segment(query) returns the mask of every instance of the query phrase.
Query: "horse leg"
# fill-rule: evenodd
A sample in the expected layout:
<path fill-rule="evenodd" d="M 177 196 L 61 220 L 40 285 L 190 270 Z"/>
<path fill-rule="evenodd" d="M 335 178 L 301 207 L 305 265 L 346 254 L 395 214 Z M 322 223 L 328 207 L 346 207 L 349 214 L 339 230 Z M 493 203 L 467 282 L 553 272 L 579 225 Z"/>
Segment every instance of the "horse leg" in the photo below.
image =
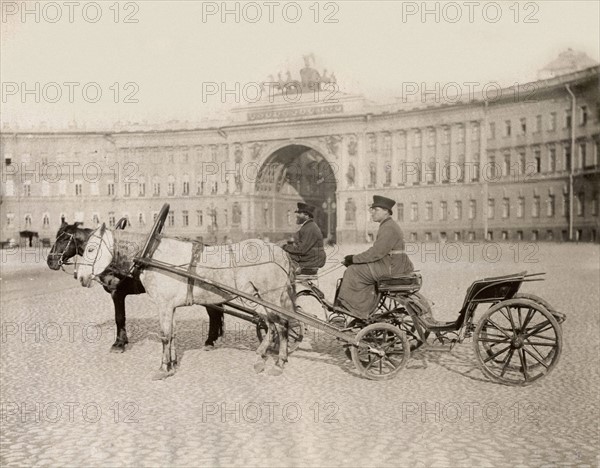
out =
<path fill-rule="evenodd" d="M 117 289 L 111 292 L 111 297 L 113 301 L 115 313 L 115 320 L 117 331 L 117 337 L 110 350 L 110 352 L 117 353 L 123 353 L 125 350 L 125 346 L 129 343 L 125 326 L 126 322 L 125 301 L 126 293 L 118 287 Z"/>
<path fill-rule="evenodd" d="M 254 369 L 256 373 L 260 373 L 264 370 L 267 357 L 266 356 L 267 350 L 271 343 L 273 330 L 273 325 L 271 321 L 265 320 L 268 328 L 264 338 L 257 349 L 256 353 L 258 355 L 254 365 Z"/>
<path fill-rule="evenodd" d="M 206 309 L 209 316 L 209 330 L 207 339 L 205 342 L 205 350 L 209 350 L 214 349 L 214 345 L 219 337 L 223 336 L 224 320 L 224 314 L 219 308 L 211 306 L 206 306 Z"/>
<path fill-rule="evenodd" d="M 161 339 L 163 347 L 162 361 L 159 370 L 153 375 L 153 380 L 162 380 L 174 374 L 174 371 L 171 352 L 174 345 L 172 343 L 173 337 L 172 333 L 173 325 L 173 317 L 175 308 L 167 304 L 159 304 L 159 321 L 161 329 Z"/>
<path fill-rule="evenodd" d="M 280 323 L 276 322 L 275 325 L 279 338 L 279 350 L 278 359 L 274 366 L 269 369 L 268 374 L 271 375 L 280 375 L 283 371 L 284 366 L 287 361 L 288 349 L 288 327 L 287 323 L 284 325 Z"/>
<path fill-rule="evenodd" d="M 278 359 L 275 365 L 267 372 L 271 375 L 279 375 L 283 372 L 283 368 L 288 359 L 288 341 L 289 321 L 282 317 L 275 317 L 274 325 L 275 325 L 279 338 L 279 350 Z M 295 295 L 293 286 L 289 286 L 282 294 L 280 298 L 280 303 L 281 307 L 287 310 L 294 310 L 294 299 Z"/>

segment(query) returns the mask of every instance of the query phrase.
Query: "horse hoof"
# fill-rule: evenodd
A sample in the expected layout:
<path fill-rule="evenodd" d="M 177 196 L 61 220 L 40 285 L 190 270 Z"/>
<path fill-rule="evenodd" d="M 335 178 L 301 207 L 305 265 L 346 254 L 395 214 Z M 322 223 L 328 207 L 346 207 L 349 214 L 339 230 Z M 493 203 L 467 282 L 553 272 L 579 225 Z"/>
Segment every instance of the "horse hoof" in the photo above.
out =
<path fill-rule="evenodd" d="M 154 381 L 163 380 L 173 375 L 174 375 L 174 370 L 167 371 L 159 370 L 153 374 L 152 379 Z"/>
<path fill-rule="evenodd" d="M 269 369 L 267 373 L 269 374 L 267 375 L 277 376 L 281 375 L 283 373 L 283 369 L 280 367 L 276 365 L 275 365 Z"/>
<path fill-rule="evenodd" d="M 124 353 L 125 351 L 125 344 L 113 344 L 110 350 L 111 353 Z"/>
<path fill-rule="evenodd" d="M 260 362 L 256 362 L 253 367 L 256 373 L 260 373 L 264 371 L 265 367 L 265 363 L 262 361 L 258 361 Z"/>

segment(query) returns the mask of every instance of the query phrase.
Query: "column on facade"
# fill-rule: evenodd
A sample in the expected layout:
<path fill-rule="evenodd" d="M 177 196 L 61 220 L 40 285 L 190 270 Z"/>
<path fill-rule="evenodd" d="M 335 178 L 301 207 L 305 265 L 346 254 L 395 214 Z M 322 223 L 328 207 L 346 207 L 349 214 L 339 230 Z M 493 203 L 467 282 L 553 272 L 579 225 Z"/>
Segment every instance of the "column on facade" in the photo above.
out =
<path fill-rule="evenodd" d="M 462 182 L 467 184 L 472 179 L 474 174 L 475 168 L 473 164 L 474 162 L 474 156 L 473 152 L 475 147 L 472 143 L 472 128 L 473 122 L 463 122 L 465 130 L 464 135 L 464 162 L 465 160 L 464 168 L 465 174 L 463 175 Z"/>

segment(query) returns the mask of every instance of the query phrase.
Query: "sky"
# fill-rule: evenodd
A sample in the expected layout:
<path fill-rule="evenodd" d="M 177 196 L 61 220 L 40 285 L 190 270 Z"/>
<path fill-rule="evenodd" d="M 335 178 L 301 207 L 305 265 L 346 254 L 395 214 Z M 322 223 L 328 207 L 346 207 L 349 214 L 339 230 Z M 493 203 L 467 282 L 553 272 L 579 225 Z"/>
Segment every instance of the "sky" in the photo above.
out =
<path fill-rule="evenodd" d="M 2 16 L 0 26 L 0 76 L 2 83 L 1 122 L 24 129 L 44 123 L 50 128 L 64 128 L 71 122 L 90 127 L 111 127 L 116 122 L 136 122 L 201 121 L 245 101 L 243 88 L 252 91 L 251 83 L 269 80 L 268 76 L 289 70 L 296 80 L 305 55 L 314 54 L 316 70 L 335 72 L 341 92 L 360 93 L 373 100 L 388 100 L 402 96 L 407 83 L 481 83 L 497 82 L 506 85 L 534 80 L 537 71 L 569 47 L 600 61 L 599 1 L 405 2 L 400 1 L 260 2 L 139 1 L 135 2 L 14 2 L 2 0 Z M 235 91 L 223 97 L 220 92 L 225 88 Z M 205 93 L 216 86 L 216 95 Z M 223 16 L 224 7 L 233 13 Z"/>

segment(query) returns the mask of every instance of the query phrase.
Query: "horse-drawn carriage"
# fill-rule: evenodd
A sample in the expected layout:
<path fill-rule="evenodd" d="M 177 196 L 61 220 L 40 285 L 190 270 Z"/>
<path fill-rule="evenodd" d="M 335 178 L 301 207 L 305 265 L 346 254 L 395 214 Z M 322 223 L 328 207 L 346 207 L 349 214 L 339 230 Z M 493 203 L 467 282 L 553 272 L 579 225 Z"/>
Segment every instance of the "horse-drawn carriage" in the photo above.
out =
<path fill-rule="evenodd" d="M 376 308 L 363 320 L 346 315 L 327 300 L 315 281 L 315 275 L 301 275 L 294 277 L 289 264 L 273 255 L 277 251 L 270 250 L 268 261 L 254 262 L 246 275 L 235 274 L 251 264 L 228 259 L 224 267 L 210 266 L 199 267 L 194 259 L 184 262 L 173 252 L 161 246 L 170 242 L 161 232 L 170 206 L 165 204 L 158 216 L 150 234 L 135 259 L 131 274 L 140 276 L 149 295 L 159 302 L 163 347 L 161 378 L 172 373 L 177 362 L 172 336 L 174 308 L 193 303 L 218 305 L 222 311 L 257 323 L 258 335 L 263 339 L 257 351 L 260 358 L 254 366 L 257 371 L 263 371 L 266 351 L 276 335 L 279 342 L 279 358 L 275 373 L 280 373 L 287 356 L 288 340 L 293 349 L 302 339 L 304 326 L 311 326 L 343 341 L 352 360 L 360 374 L 370 379 L 385 380 L 395 376 L 406 364 L 412 351 L 442 351 L 472 336 L 476 355 L 483 373 L 493 380 L 508 385 L 529 385 L 550 373 L 559 360 L 562 344 L 561 324 L 566 317 L 538 296 L 518 293 L 523 282 L 540 280 L 539 274 L 529 275 L 525 272 L 475 281 L 469 288 L 456 321 L 440 322 L 433 318 L 429 301 L 419 291 L 423 280 L 418 273 L 382 280 L 377 285 L 379 299 Z M 85 286 L 91 278 L 100 274 L 113 257 L 112 241 L 103 227 L 90 237 L 87 250 L 93 257 L 78 274 Z M 323 309 L 325 321 L 295 306 L 296 298 L 314 298 Z M 490 306 L 478 322 L 474 323 L 475 312 L 482 303 Z M 170 281 L 172 286 L 168 291 L 161 284 Z M 102 255 L 104 263 L 95 270 Z M 180 249 L 189 248 L 178 243 Z M 265 272 L 273 276 L 265 279 Z"/>

